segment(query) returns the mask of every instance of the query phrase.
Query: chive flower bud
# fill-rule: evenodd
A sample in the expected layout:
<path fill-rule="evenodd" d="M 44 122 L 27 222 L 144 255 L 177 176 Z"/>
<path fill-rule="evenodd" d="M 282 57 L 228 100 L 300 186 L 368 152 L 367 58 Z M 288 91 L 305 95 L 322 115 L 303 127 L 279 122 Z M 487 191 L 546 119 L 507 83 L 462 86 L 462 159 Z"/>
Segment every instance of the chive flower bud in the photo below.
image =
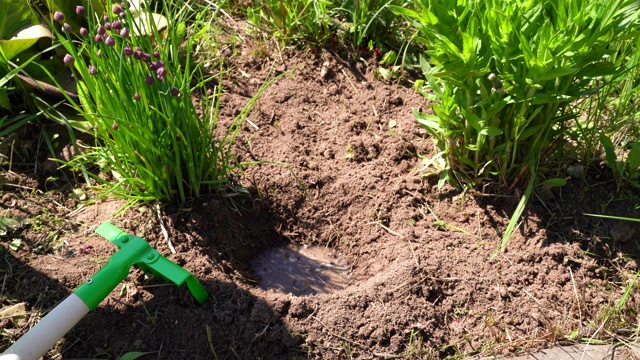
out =
<path fill-rule="evenodd" d="M 105 44 L 108 46 L 114 46 L 115 44 L 115 40 L 112 36 L 108 35 L 105 40 Z"/>
<path fill-rule="evenodd" d="M 94 40 L 97 42 L 101 42 L 103 41 L 103 37 L 102 35 L 98 33 L 98 34 L 95 35 Z"/>
<path fill-rule="evenodd" d="M 134 53 L 132 48 L 128 45 L 126 45 L 123 50 L 123 52 L 125 56 L 130 56 Z"/>
<path fill-rule="evenodd" d="M 136 101 L 140 101 L 140 97 L 141 98 L 139 93 L 135 93 L 133 96 L 133 100 Z"/>
<path fill-rule="evenodd" d="M 167 72 L 165 68 L 163 67 L 159 67 L 161 68 L 158 68 L 156 72 L 158 77 L 165 77 Z"/>
<path fill-rule="evenodd" d="M 89 31 L 85 27 L 81 27 L 79 31 L 79 32 L 81 36 L 85 37 L 89 35 Z"/>
<path fill-rule="evenodd" d="M 96 54 L 98 56 L 96 57 L 101 57 L 102 55 L 101 50 L 98 50 Z"/>
<path fill-rule="evenodd" d="M 106 30 L 104 26 L 100 25 L 101 26 L 98 26 L 97 30 L 97 34 L 102 35 L 104 35 L 106 32 Z"/>
<path fill-rule="evenodd" d="M 118 17 L 124 18 L 126 15 L 127 14 L 123 11 L 118 14 L 120 16 Z"/>
<path fill-rule="evenodd" d="M 180 93 L 178 88 L 174 87 L 170 90 L 171 95 L 174 96 L 178 96 Z"/>
<path fill-rule="evenodd" d="M 110 17 L 106 14 L 104 14 L 103 17 L 103 22 L 108 22 L 109 18 Z"/>
<path fill-rule="evenodd" d="M 122 25 L 120 21 L 118 20 L 114 20 L 111 24 L 111 28 L 114 30 L 120 30 L 122 27 Z"/>
<path fill-rule="evenodd" d="M 72 32 L 72 28 L 68 23 L 64 23 L 62 29 L 63 32 L 68 33 Z"/>
<path fill-rule="evenodd" d="M 88 70 L 88 71 L 90 75 L 95 76 L 97 73 L 97 67 L 96 69 L 93 65 L 89 65 Z"/>
<path fill-rule="evenodd" d="M 148 67 L 150 71 L 156 71 L 157 69 L 156 63 L 155 62 L 151 62 Z"/>
<path fill-rule="evenodd" d="M 160 54 L 158 50 L 156 50 L 153 52 L 153 56 L 156 58 L 159 58 L 160 56 Z"/>
<path fill-rule="evenodd" d="M 137 49 L 133 54 L 134 59 L 139 60 L 141 60 L 143 56 L 142 50 L 141 52 L 138 47 L 138 51 Z"/>
<path fill-rule="evenodd" d="M 129 37 L 130 33 L 128 29 L 129 28 L 124 27 L 120 32 L 120 36 L 127 38 Z"/>
<path fill-rule="evenodd" d="M 56 11 L 53 16 L 54 20 L 58 22 L 59 22 L 63 21 L 65 17 L 64 16 L 61 12 Z"/>
<path fill-rule="evenodd" d="M 80 16 L 84 16 L 86 12 L 84 6 L 79 5 L 77 6 L 76 7 L 76 14 Z"/>
<path fill-rule="evenodd" d="M 120 6 L 118 4 L 114 4 L 112 8 L 112 12 L 115 14 L 120 14 L 118 13 L 122 12 L 122 10 Z"/>
<path fill-rule="evenodd" d="M 114 130 L 118 130 L 119 127 L 117 123 L 114 122 L 112 125 L 112 129 Z"/>
<path fill-rule="evenodd" d="M 104 23 L 104 28 L 107 30 L 111 30 L 112 28 L 112 27 L 111 23 L 107 22 Z"/>
<path fill-rule="evenodd" d="M 153 85 L 154 81 L 155 81 L 153 76 L 147 76 L 146 80 L 145 80 L 147 85 Z"/>
<path fill-rule="evenodd" d="M 151 58 L 151 56 L 147 53 L 143 53 L 142 56 L 142 60 L 145 62 L 150 62 Z"/>
<path fill-rule="evenodd" d="M 74 63 L 74 59 L 70 54 L 66 54 L 63 59 L 64 64 L 70 65 Z"/>
<path fill-rule="evenodd" d="M 158 60 L 156 63 L 156 66 L 157 68 L 164 67 L 165 64 L 164 63 L 162 60 Z"/>

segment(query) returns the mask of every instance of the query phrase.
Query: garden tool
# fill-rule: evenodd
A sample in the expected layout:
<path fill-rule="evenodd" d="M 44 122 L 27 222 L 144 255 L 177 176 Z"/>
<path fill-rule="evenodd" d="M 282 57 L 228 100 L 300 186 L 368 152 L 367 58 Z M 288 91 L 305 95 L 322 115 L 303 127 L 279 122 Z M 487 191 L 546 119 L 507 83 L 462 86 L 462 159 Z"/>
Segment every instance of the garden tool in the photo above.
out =
<path fill-rule="evenodd" d="M 175 283 L 179 286 L 186 284 L 189 290 L 197 301 L 201 304 L 207 300 L 208 294 L 203 286 L 192 274 L 163 256 L 143 239 L 126 233 L 110 223 L 106 221 L 96 229 L 96 233 L 106 238 L 115 244 L 119 249 L 109 260 L 107 264 L 52 310 L 38 323 L 19 339 L 0 356 L 0 360 L 37 360 L 56 344 L 80 319 L 90 311 L 95 309 L 99 304 L 128 274 L 131 267 L 136 264 L 146 273 L 150 272 L 156 277 Z"/>

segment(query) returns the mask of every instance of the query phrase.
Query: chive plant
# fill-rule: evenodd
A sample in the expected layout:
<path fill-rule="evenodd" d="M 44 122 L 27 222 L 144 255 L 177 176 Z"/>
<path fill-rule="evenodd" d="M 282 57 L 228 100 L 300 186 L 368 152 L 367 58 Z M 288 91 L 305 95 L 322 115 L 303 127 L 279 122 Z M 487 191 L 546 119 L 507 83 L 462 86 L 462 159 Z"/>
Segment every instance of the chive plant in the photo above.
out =
<path fill-rule="evenodd" d="M 222 135 L 216 134 L 219 90 L 211 99 L 207 99 L 201 117 L 190 96 L 196 88 L 204 88 L 205 82 L 196 70 L 191 68 L 192 39 L 185 37 L 186 27 L 183 21 L 188 15 L 183 1 L 165 4 L 167 19 L 141 4 L 115 3 L 106 10 L 78 8 L 78 13 L 86 17 L 87 28 L 71 29 L 81 35 L 77 39 L 64 27 L 64 14 L 54 15 L 54 27 L 63 31 L 58 36 L 67 53 L 63 58 L 64 63 L 71 67 L 76 78 L 80 102 L 76 103 L 69 99 L 76 110 L 85 117 L 97 141 L 95 145 L 86 149 L 68 165 L 78 167 L 88 162 L 100 164 L 102 171 L 111 172 L 117 181 L 117 185 L 111 185 L 110 192 L 130 199 L 147 200 L 184 201 L 188 198 L 219 189 L 226 181 L 234 166 L 230 147 L 238 127 L 237 123 Z M 94 174 L 95 180 L 107 186 L 106 181 Z M 163 21 L 166 28 L 159 28 Z"/>
<path fill-rule="evenodd" d="M 578 114 L 572 110 L 571 104 L 598 91 L 602 81 L 626 71 L 610 60 L 614 50 L 610 46 L 617 41 L 637 37 L 639 6 L 636 0 L 570 0 L 564 1 L 528 0 L 460 0 L 456 1 L 421 0 L 414 2 L 415 10 L 393 7 L 394 12 L 406 16 L 417 31 L 416 39 L 428 47 L 427 56 L 422 59 L 421 66 L 435 98 L 432 115 L 415 112 L 418 122 L 433 135 L 445 163 L 441 176 L 441 184 L 445 181 L 472 187 L 493 182 L 513 188 L 521 178 L 535 178 L 534 165 L 549 159 L 561 149 L 567 134 Z"/>

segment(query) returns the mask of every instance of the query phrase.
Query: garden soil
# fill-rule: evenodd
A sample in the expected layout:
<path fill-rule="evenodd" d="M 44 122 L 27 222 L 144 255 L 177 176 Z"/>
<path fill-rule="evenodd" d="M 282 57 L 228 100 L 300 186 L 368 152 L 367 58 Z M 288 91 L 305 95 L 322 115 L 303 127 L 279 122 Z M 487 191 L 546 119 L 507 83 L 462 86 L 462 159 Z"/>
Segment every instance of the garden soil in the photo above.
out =
<path fill-rule="evenodd" d="M 73 181 L 73 175 L 47 167 L 1 172 L 2 216 L 29 219 L 5 230 L 0 243 L 1 310 L 21 303 L 28 315 L 0 317 L 5 346 L 101 267 L 117 249 L 92 231 L 107 219 L 127 232 L 143 237 L 162 254 L 194 274 L 209 292 L 209 301 L 199 306 L 186 290 L 148 278 L 137 268 L 46 356 L 58 358 L 117 358 L 143 351 L 142 359 L 367 359 L 404 358 L 437 359 L 508 354 L 574 343 L 576 339 L 606 339 L 633 334 L 638 320 L 628 315 L 640 305 L 635 285 L 620 304 L 638 266 L 640 225 L 585 216 L 586 212 L 639 217 L 638 209 L 624 188 L 618 193 L 605 168 L 575 163 L 572 171 L 558 168 L 556 176 L 568 179 L 565 187 L 539 190 L 504 251 L 495 253 L 522 192 L 494 189 L 491 195 L 476 191 L 459 191 L 445 185 L 441 190 L 423 161 L 438 154 L 427 132 L 418 125 L 412 111 L 430 111 L 429 103 L 412 89 L 408 76 L 391 82 L 375 77 L 375 59 L 351 61 L 330 52 L 304 55 L 276 51 L 270 58 L 246 52 L 233 62 L 237 66 L 223 77 L 219 130 L 229 125 L 269 76 L 284 75 L 262 93 L 237 137 L 234 151 L 242 162 L 258 162 L 236 178 L 224 194 L 205 196 L 180 205 L 123 207 L 122 201 L 104 200 L 78 209 L 79 196 L 96 196 Z M 348 285 L 324 293 L 301 296 L 260 287 L 254 260 L 273 247 L 286 246 L 322 246 L 339 255 L 347 267 Z"/>

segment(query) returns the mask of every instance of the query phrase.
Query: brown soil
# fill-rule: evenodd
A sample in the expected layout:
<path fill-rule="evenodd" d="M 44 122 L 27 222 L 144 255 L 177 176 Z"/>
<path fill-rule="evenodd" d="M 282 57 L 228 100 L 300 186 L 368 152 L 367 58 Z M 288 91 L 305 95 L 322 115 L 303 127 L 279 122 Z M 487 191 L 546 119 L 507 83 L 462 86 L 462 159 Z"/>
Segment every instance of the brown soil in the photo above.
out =
<path fill-rule="evenodd" d="M 539 192 L 505 251 L 489 261 L 519 200 L 517 193 L 487 196 L 437 188 L 434 179 L 422 176 L 420 156 L 433 154 L 432 142 L 413 117 L 412 109 L 428 109 L 428 102 L 402 83 L 387 84 L 374 77 L 373 66 L 346 61 L 329 53 L 321 57 L 279 54 L 272 59 L 240 58 L 237 69 L 226 79 L 219 124 L 228 124 L 257 90 L 273 65 L 277 73 L 292 70 L 262 95 L 237 139 L 236 150 L 242 161 L 278 161 L 292 166 L 267 163 L 249 167 L 233 193 L 205 197 L 162 209 L 162 223 L 151 206 L 130 209 L 111 221 L 131 234 L 142 236 L 163 254 L 197 276 L 211 295 L 205 305 L 197 305 L 186 290 L 145 278 L 138 268 L 93 312 L 86 316 L 54 349 L 65 358 L 116 358 L 135 351 L 151 352 L 142 359 L 214 359 L 213 349 L 219 359 L 360 358 L 443 358 L 465 355 L 505 354 L 570 342 L 568 336 L 606 338 L 636 330 L 636 318 L 625 316 L 640 305 L 635 286 L 617 316 L 613 312 L 638 268 L 640 225 L 584 216 L 585 212 L 639 217 L 637 205 L 612 192 L 605 170 L 592 169 L 584 179 L 569 178 L 567 187 Z M 5 347 L 89 276 L 99 269 L 117 249 L 92 231 L 115 214 L 124 203 L 110 200 L 73 211 L 78 203 L 66 188 L 43 193 L 53 185 L 43 180 L 48 174 L 2 172 L 2 216 L 31 219 L 3 236 L 0 245 L 1 308 L 24 301 L 31 318 L 0 318 Z M 259 288 L 251 263 L 262 251 L 284 244 L 325 246 L 342 253 L 350 268 L 350 283 L 345 289 L 327 294 L 297 296 Z M 160 227 L 165 226 L 177 254 L 172 254 Z M 22 241 L 17 251 L 9 248 L 15 239 Z M 559 168 L 557 176 L 568 176 Z"/>

